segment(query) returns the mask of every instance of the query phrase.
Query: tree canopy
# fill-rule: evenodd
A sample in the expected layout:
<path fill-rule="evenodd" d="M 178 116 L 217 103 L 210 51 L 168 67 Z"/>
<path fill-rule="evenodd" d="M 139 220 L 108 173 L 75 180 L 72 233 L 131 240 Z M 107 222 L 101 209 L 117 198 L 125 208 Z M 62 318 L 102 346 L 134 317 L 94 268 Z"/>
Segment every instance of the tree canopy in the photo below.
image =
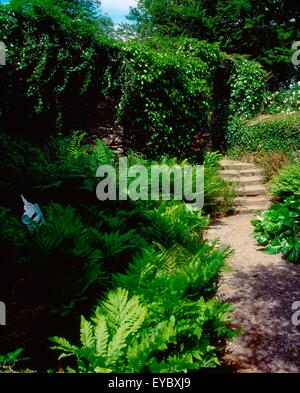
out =
<path fill-rule="evenodd" d="M 278 71 L 283 67 L 285 71 L 293 69 L 291 58 L 291 50 L 293 42 L 300 40 L 300 8 L 296 1 L 288 0 L 218 0 L 214 1 L 206 0 L 139 0 L 137 8 L 132 9 L 129 17 L 137 22 L 138 29 L 141 34 L 158 33 L 171 36 L 184 35 L 212 42 L 220 42 L 221 49 L 229 53 L 238 53 L 247 55 L 259 61 L 269 70 Z"/>

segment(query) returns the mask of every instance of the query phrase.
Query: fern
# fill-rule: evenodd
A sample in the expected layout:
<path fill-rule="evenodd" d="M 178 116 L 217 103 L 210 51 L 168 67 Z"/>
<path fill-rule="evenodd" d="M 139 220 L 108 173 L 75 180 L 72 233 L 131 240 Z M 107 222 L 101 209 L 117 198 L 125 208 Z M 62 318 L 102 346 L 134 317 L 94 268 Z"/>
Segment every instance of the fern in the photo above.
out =
<path fill-rule="evenodd" d="M 106 355 L 109 337 L 108 329 L 107 326 L 107 322 L 105 316 L 100 314 L 95 318 L 95 322 L 96 326 L 95 327 L 96 347 L 96 352 L 97 356 L 105 357 Z"/>
<path fill-rule="evenodd" d="M 211 168 L 217 168 L 218 166 L 219 161 L 223 158 L 223 155 L 219 152 L 207 152 L 204 157 L 204 165 L 206 169 Z"/>
<path fill-rule="evenodd" d="M 40 285 L 38 282 L 46 276 L 47 280 L 44 284 L 41 296 L 44 296 L 54 311 L 65 314 L 70 312 L 77 302 L 83 299 L 92 287 L 99 287 L 108 281 L 108 275 L 103 270 L 101 263 L 104 258 L 104 254 L 101 249 L 101 245 L 95 246 L 93 234 L 93 228 L 88 227 L 83 223 L 82 219 L 77 210 L 69 206 L 63 207 L 62 205 L 53 203 L 45 208 L 46 225 L 37 226 L 34 232 L 28 235 L 26 248 L 30 251 L 30 258 L 31 266 L 34 267 L 35 275 L 36 285 Z"/>
<path fill-rule="evenodd" d="M 118 231 L 116 232 L 106 233 L 98 232 L 97 230 L 93 230 L 94 244 L 99 246 L 104 254 L 107 258 L 116 257 L 120 256 L 125 251 L 129 249 L 134 250 L 136 247 L 134 240 L 137 238 L 136 232 L 134 230 L 130 230 L 122 234 Z"/>
<path fill-rule="evenodd" d="M 106 299 L 100 303 L 91 322 L 82 317 L 81 324 L 81 331 L 80 335 L 81 347 L 76 347 L 69 344 L 65 339 L 54 337 L 50 340 L 57 344 L 51 349 L 58 349 L 64 351 L 63 356 L 70 355 L 76 355 L 79 359 L 80 368 L 84 365 L 87 360 L 90 364 L 85 369 L 85 371 L 105 371 L 112 370 L 118 366 L 120 359 L 124 358 L 124 349 L 130 344 L 130 340 L 137 334 L 146 318 L 147 312 L 147 308 L 141 305 L 138 297 L 134 296 L 128 299 L 128 291 L 118 288 L 117 290 L 109 293 Z"/>
<path fill-rule="evenodd" d="M 100 165 L 113 165 L 115 157 L 115 156 L 111 149 L 109 149 L 107 145 L 101 140 L 97 138 L 94 148 L 92 149 L 91 156 L 91 164 L 95 172 Z"/>
<path fill-rule="evenodd" d="M 140 372 L 144 371 L 157 372 L 184 372 L 202 367 L 212 367 L 218 365 L 217 348 L 210 343 L 215 340 L 219 335 L 233 337 L 232 331 L 226 327 L 228 307 L 212 300 L 207 302 L 202 298 L 197 302 L 193 301 L 181 302 L 174 315 L 164 319 L 163 315 L 157 323 L 147 311 L 154 304 L 142 305 L 142 298 L 135 296 L 129 298 L 126 290 L 119 288 L 115 291 L 110 292 L 105 300 L 100 303 L 90 324 L 84 318 L 81 327 L 81 347 L 76 347 L 64 339 L 55 337 L 50 340 L 56 344 L 52 349 L 64 351 L 60 357 L 75 356 L 77 360 L 78 370 L 82 372 Z M 209 323 L 216 330 L 206 330 Z"/>
<path fill-rule="evenodd" d="M 171 247 L 175 244 L 179 244 L 189 249 L 193 250 L 202 239 L 201 231 L 203 231 L 209 222 L 209 218 L 203 215 L 199 212 L 188 211 L 184 204 L 180 203 L 173 203 L 171 204 L 161 204 L 155 209 L 144 212 L 144 216 L 148 221 L 146 227 L 142 229 L 142 233 L 148 238 L 160 242 L 166 247 Z"/>
<path fill-rule="evenodd" d="M 92 324 L 88 321 L 82 316 L 81 319 L 80 340 L 83 347 L 89 348 L 93 348 L 93 347 L 95 344 L 95 338 L 93 334 L 93 328 Z"/>
<path fill-rule="evenodd" d="M 21 362 L 28 360 L 30 358 L 20 358 L 20 356 L 24 350 L 23 348 L 19 348 L 13 352 L 10 352 L 4 355 L 0 355 L 0 374 L 3 370 L 3 372 L 13 372 L 12 370 L 15 365 Z"/>
<path fill-rule="evenodd" d="M 86 133 L 81 131 L 75 131 L 70 137 L 66 149 L 61 149 L 59 154 L 63 155 L 65 151 L 66 153 L 66 157 L 69 159 L 77 159 L 84 155 L 88 153 L 89 149 L 89 145 L 84 145 L 83 142 L 86 136 Z"/>

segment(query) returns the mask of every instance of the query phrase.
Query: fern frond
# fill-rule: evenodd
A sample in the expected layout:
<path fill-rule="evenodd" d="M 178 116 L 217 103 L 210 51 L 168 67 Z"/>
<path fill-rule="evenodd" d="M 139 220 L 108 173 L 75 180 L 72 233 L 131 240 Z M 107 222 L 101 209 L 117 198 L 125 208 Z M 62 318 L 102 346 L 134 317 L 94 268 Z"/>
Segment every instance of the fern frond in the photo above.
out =
<path fill-rule="evenodd" d="M 107 353 L 107 348 L 109 336 L 108 333 L 107 325 L 105 317 L 101 314 L 96 320 L 95 332 L 96 344 L 96 352 L 97 356 L 101 356 L 105 357 Z"/>
<path fill-rule="evenodd" d="M 83 347 L 88 348 L 93 348 L 95 344 L 95 339 L 93 331 L 93 325 L 82 316 L 81 315 L 81 320 L 80 339 L 81 343 Z"/>
<path fill-rule="evenodd" d="M 65 351 L 70 355 L 64 354 L 64 356 L 75 355 L 77 351 L 77 346 L 71 344 L 67 339 L 60 337 L 55 336 L 50 338 L 49 339 L 49 340 L 57 345 L 51 347 L 51 349 L 56 350 L 63 351 Z"/>
<path fill-rule="evenodd" d="M 114 155 L 113 153 L 103 141 L 99 139 L 97 139 L 96 143 L 91 153 L 91 159 L 92 165 L 95 171 L 96 171 L 99 166 L 102 165 L 112 165 L 114 161 Z"/>
<path fill-rule="evenodd" d="M 122 326 L 117 329 L 117 330 L 113 337 L 108 346 L 107 357 L 109 364 L 115 364 L 116 360 L 121 357 L 123 349 L 126 347 L 126 340 L 129 333 L 128 332 L 126 328 L 126 326 Z"/>
<path fill-rule="evenodd" d="M 120 327 L 124 327 L 126 331 L 126 336 L 133 334 L 137 331 L 143 322 L 146 317 L 147 311 L 145 307 L 141 305 L 137 296 L 133 296 L 132 298 L 128 300 L 128 291 L 121 288 L 118 288 L 117 290 L 109 293 L 107 299 L 101 302 L 101 307 L 105 316 L 106 316 L 111 331 L 115 330 L 115 329 Z"/>
<path fill-rule="evenodd" d="M 73 132 L 69 139 L 67 147 L 67 155 L 69 158 L 73 158 L 77 159 L 78 158 L 82 155 L 86 154 L 89 148 L 88 145 L 83 145 L 82 143 L 86 135 L 86 133 L 82 131 L 77 131 Z"/>

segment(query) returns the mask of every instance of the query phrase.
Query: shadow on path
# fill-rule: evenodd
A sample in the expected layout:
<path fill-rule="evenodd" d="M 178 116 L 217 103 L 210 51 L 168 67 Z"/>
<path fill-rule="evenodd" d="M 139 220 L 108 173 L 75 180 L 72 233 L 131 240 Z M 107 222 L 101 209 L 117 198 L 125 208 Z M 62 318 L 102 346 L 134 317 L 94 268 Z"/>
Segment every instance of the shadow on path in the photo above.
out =
<path fill-rule="evenodd" d="M 235 252 L 229 261 L 232 271 L 223 273 L 222 280 L 219 291 L 219 296 L 223 299 L 232 303 L 235 309 L 232 315 L 233 324 L 243 328 L 243 332 L 236 340 L 228 343 L 224 360 L 236 366 L 238 371 L 251 372 L 300 372 L 300 325 L 297 327 L 292 324 L 292 304 L 296 301 L 300 301 L 300 265 L 292 264 L 282 259 L 280 255 L 268 255 L 262 252 L 252 236 L 253 228 L 251 224 L 252 216 L 237 215 L 222 220 L 213 224 L 210 228 L 207 235 L 209 239 L 219 238 L 221 243 L 229 244 Z"/>

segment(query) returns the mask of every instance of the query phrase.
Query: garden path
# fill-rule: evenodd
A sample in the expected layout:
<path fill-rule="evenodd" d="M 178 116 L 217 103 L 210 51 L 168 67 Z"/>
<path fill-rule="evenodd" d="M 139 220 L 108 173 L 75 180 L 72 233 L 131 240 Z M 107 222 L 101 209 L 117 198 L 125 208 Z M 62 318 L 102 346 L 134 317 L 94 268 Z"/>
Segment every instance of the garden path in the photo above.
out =
<path fill-rule="evenodd" d="M 239 372 L 300 372 L 300 326 L 292 325 L 292 304 L 296 301 L 300 301 L 300 265 L 292 264 L 281 258 L 281 255 L 269 255 L 262 252 L 252 236 L 253 228 L 251 222 L 254 218 L 254 214 L 243 211 L 242 213 L 227 217 L 213 223 L 209 228 L 206 234 L 208 240 L 219 238 L 221 244 L 229 244 L 234 252 L 228 263 L 231 268 L 231 272 L 223 272 L 218 295 L 222 300 L 230 302 L 234 307 L 232 318 L 233 325 L 243 329 L 242 334 L 232 342 L 228 342 L 223 360 L 228 365 L 232 366 Z"/>

